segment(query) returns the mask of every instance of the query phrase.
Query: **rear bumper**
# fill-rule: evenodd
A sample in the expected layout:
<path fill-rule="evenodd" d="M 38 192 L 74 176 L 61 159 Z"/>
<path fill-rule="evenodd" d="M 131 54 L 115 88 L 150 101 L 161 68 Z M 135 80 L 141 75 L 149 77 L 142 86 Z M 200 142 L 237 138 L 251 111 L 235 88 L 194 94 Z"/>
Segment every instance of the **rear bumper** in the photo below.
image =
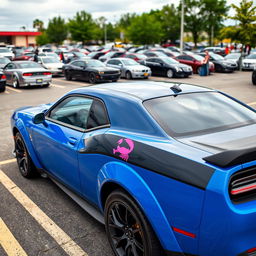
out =
<path fill-rule="evenodd" d="M 27 86 L 38 86 L 45 85 L 51 83 L 52 79 L 52 78 L 51 74 L 50 76 L 38 76 L 25 78 L 23 77 L 20 81 L 20 86 L 26 87 Z"/>

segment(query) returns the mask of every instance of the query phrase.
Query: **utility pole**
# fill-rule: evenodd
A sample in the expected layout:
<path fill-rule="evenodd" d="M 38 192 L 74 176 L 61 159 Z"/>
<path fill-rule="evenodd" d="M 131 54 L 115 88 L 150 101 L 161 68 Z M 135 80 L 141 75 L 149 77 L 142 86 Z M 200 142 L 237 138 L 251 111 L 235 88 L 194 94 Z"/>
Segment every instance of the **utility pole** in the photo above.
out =
<path fill-rule="evenodd" d="M 107 30 L 106 21 L 104 21 L 104 42 L 105 46 L 107 42 Z"/>
<path fill-rule="evenodd" d="M 184 30 L 184 0 L 181 0 L 181 22 L 180 37 L 180 52 L 182 55 L 183 51 L 183 46 Z"/>

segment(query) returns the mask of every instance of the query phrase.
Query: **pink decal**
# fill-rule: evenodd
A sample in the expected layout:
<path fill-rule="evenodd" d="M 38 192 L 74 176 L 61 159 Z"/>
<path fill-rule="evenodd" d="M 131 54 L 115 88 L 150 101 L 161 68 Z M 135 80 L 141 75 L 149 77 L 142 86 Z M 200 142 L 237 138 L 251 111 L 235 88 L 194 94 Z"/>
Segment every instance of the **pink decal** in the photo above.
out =
<path fill-rule="evenodd" d="M 113 149 L 113 154 L 119 153 L 119 157 L 126 161 L 129 159 L 129 154 L 133 151 L 134 147 L 134 142 L 132 140 L 128 139 L 119 139 L 117 143 L 118 145 L 116 149 Z M 129 148 L 123 147 L 125 146 L 120 146 L 124 141 L 128 144 Z"/>

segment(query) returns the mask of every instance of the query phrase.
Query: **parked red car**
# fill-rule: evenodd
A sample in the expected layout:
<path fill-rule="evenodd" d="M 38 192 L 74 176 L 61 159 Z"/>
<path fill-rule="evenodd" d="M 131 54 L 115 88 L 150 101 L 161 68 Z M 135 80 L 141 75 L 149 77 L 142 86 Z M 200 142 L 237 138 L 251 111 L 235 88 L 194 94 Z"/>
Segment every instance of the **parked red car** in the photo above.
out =
<path fill-rule="evenodd" d="M 186 64 L 192 67 L 193 71 L 193 73 L 200 73 L 200 69 L 202 65 L 202 61 L 204 58 L 202 56 L 194 54 L 193 55 L 189 55 L 183 54 L 185 55 L 180 55 L 174 58 L 175 59 L 181 63 Z M 210 72 L 214 72 L 215 70 L 214 64 L 211 62 L 209 62 L 209 70 Z"/>
<path fill-rule="evenodd" d="M 34 55 L 36 55 L 32 52 L 23 52 L 25 53 L 20 53 L 16 54 L 14 59 L 12 60 L 17 61 L 15 60 L 19 61 L 22 60 L 26 61 L 30 60 L 29 61 L 31 60 L 32 62 L 34 59 Z"/>

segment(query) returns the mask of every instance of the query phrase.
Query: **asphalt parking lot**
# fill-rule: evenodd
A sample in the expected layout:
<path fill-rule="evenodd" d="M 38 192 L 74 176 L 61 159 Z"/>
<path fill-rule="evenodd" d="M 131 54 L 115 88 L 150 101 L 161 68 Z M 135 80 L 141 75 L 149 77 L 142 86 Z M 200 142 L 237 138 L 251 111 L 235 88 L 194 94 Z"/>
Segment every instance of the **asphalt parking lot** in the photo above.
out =
<path fill-rule="evenodd" d="M 109 246 L 105 234 L 104 227 L 86 213 L 51 181 L 47 179 L 40 178 L 32 180 L 26 180 L 19 174 L 17 165 L 12 155 L 13 145 L 13 141 L 10 126 L 10 117 L 16 108 L 24 106 L 31 106 L 55 101 L 65 93 L 73 89 L 85 86 L 92 86 L 84 82 L 76 81 L 67 81 L 63 78 L 53 78 L 53 84 L 48 88 L 35 88 L 15 89 L 8 86 L 5 93 L 0 94 L 0 196 L 0 256 L 10 255 L 15 249 L 19 256 L 71 255 L 78 256 L 82 255 L 95 256 L 108 256 L 113 255 Z M 231 95 L 256 108 L 256 87 L 251 84 L 251 72 L 236 72 L 232 74 L 219 74 L 215 73 L 207 77 L 202 77 L 195 75 L 190 78 L 184 79 L 172 79 L 151 77 L 150 80 L 163 81 L 172 81 L 180 83 L 188 83 L 200 85 L 221 90 Z M 120 80 L 120 83 L 125 82 L 125 80 Z M 143 80 L 146 84 L 149 81 Z"/>

